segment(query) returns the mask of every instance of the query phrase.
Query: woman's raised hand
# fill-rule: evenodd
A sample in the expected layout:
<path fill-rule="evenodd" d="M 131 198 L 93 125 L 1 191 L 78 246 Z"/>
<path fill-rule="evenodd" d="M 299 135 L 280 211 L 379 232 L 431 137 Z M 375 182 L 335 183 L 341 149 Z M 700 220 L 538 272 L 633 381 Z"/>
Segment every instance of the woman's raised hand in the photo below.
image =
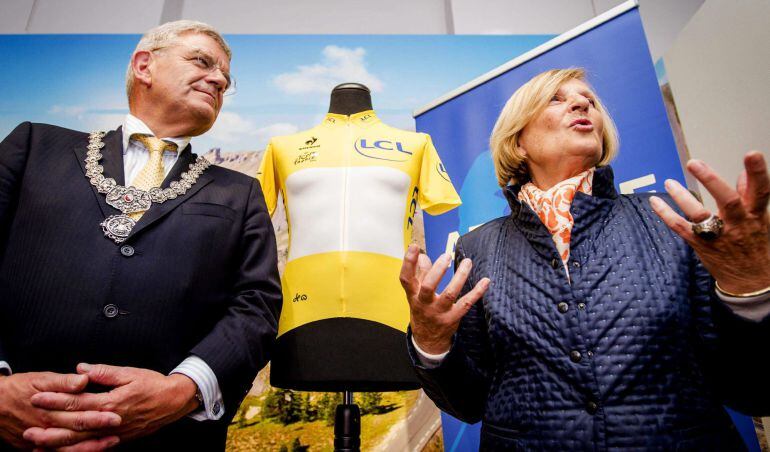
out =
<path fill-rule="evenodd" d="M 463 317 L 484 294 L 489 286 L 490 278 L 484 278 L 477 282 L 474 288 L 458 299 L 463 286 L 469 276 L 472 265 L 471 260 L 466 258 L 461 262 L 449 283 L 441 294 L 436 294 L 436 289 L 451 261 L 449 254 L 442 254 L 433 265 L 427 255 L 420 253 L 418 247 L 412 243 L 407 250 L 400 274 L 400 281 L 405 291 L 410 308 L 410 324 L 414 340 L 424 352 L 431 354 L 440 354 L 449 350 L 452 343 L 452 337 L 457 330 Z"/>
<path fill-rule="evenodd" d="M 686 168 L 712 195 L 718 206 L 718 215 L 723 222 L 721 226 L 717 224 L 719 220 L 709 220 L 710 226 L 716 226 L 716 233 L 710 236 L 696 233 L 693 229 L 693 223 L 703 222 L 713 215 L 695 197 L 676 181 L 667 180 L 665 185 L 668 192 L 690 221 L 682 217 L 658 197 L 650 197 L 651 206 L 667 225 L 691 245 L 707 269 L 724 291 L 736 294 L 752 293 L 770 287 L 770 220 L 767 209 L 770 196 L 770 180 L 767 167 L 761 152 L 753 151 L 746 154 L 744 161 L 745 170 L 741 174 L 736 188 L 732 187 L 704 162 L 696 160 L 689 161 Z"/>

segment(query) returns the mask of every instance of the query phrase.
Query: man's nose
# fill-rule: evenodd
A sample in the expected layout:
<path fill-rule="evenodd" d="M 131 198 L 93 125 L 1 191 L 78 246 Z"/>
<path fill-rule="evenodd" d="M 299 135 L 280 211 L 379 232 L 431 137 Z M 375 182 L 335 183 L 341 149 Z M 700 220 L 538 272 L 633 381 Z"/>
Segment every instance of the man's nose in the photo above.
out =
<path fill-rule="evenodd" d="M 228 86 L 228 80 L 224 73 L 220 68 L 217 67 L 212 70 L 207 79 L 211 83 L 215 84 L 219 92 L 223 93 L 227 90 Z"/>

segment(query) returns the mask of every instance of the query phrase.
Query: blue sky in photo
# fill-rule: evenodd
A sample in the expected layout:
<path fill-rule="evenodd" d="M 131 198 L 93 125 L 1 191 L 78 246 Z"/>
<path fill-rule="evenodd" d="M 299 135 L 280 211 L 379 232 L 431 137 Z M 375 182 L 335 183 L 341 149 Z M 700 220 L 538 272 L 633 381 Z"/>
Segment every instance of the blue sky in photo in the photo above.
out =
<path fill-rule="evenodd" d="M 262 149 L 271 136 L 292 133 L 317 125 L 327 110 L 332 87 L 343 82 L 361 82 L 371 88 L 374 108 L 385 122 L 399 128 L 414 130 L 413 111 L 444 94 L 550 39 L 552 35 L 460 36 L 434 35 L 227 35 L 227 39 L 233 51 L 231 70 L 237 81 L 237 93 L 227 99 L 215 126 L 206 134 L 193 140 L 195 151 L 199 154 L 212 147 L 220 147 L 224 152 Z M 0 136 L 4 137 L 19 123 L 24 121 L 45 122 L 79 130 L 110 129 L 117 127 L 128 110 L 124 87 L 126 66 L 139 35 L 0 35 L 0 53 L 8 63 L 0 75 L 3 93 L 0 97 Z"/>

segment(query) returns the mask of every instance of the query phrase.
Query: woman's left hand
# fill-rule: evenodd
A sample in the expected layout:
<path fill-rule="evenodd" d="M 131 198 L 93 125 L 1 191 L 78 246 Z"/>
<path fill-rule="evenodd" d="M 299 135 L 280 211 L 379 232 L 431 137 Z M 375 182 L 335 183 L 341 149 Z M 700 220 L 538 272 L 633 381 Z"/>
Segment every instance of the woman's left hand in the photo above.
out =
<path fill-rule="evenodd" d="M 711 240 L 693 233 L 692 224 L 702 222 L 712 215 L 687 189 L 674 180 L 667 180 L 665 184 L 666 190 L 692 223 L 678 214 L 660 198 L 653 196 L 650 200 L 652 208 L 670 228 L 690 244 L 710 273 L 724 291 L 736 294 L 751 293 L 770 287 L 770 219 L 768 213 L 768 202 L 770 198 L 770 179 L 765 161 L 760 152 L 751 151 L 744 158 L 745 169 L 740 176 L 736 190 L 732 187 L 704 162 L 690 159 L 686 168 L 711 194 L 717 203 L 718 215 L 724 222 L 721 234 Z"/>

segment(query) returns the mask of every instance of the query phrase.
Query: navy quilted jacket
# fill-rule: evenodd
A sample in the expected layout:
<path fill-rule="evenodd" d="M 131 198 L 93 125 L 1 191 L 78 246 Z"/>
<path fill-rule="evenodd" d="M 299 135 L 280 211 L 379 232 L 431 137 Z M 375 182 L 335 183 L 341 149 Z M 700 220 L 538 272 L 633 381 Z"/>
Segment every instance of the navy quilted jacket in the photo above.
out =
<path fill-rule="evenodd" d="M 492 221 L 461 237 L 456 246 L 456 264 L 466 256 L 475 264 L 463 293 L 486 275 L 492 280 L 489 290 L 464 318 L 449 354 L 437 369 L 415 365 L 426 392 L 442 410 L 468 423 L 482 422 L 481 450 L 740 450 L 743 446 L 722 403 L 753 415 L 768 415 L 770 405 L 765 374 L 758 371 L 760 358 L 751 353 L 770 344 L 770 318 L 757 323 L 735 316 L 715 297 L 713 281 L 688 245 L 662 223 L 649 206 L 649 195 L 617 195 L 610 167 L 596 170 L 592 197 L 578 192 L 571 209 L 575 222 L 571 237 L 570 285 L 550 234 L 530 208 L 517 202 L 518 186 L 506 188 L 512 214 Z M 409 346 L 415 364 L 415 350 Z"/>

